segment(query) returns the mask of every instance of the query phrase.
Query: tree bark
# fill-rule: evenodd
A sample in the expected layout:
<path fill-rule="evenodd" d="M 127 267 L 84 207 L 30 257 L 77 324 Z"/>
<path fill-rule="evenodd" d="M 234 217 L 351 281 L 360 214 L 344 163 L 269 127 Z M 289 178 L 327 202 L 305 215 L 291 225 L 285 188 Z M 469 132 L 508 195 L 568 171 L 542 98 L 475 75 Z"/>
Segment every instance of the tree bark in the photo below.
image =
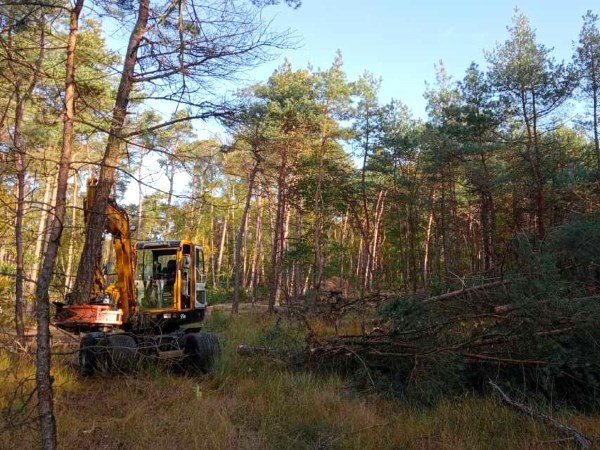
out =
<path fill-rule="evenodd" d="M 24 255 L 23 230 L 23 219 L 25 214 L 26 196 L 26 186 L 27 154 L 22 133 L 22 128 L 26 103 L 30 98 L 37 84 L 45 52 L 45 37 L 44 26 L 43 22 L 40 26 L 40 48 L 38 57 L 32 70 L 32 74 L 27 85 L 23 88 L 21 81 L 15 81 L 15 114 L 13 128 L 13 153 L 17 180 L 16 193 L 16 212 L 14 236 L 15 237 L 16 257 L 15 302 L 15 328 L 18 341 L 24 339 L 25 330 L 24 319 L 24 286 L 26 277 Z M 15 65 L 15 61 L 11 56 L 8 62 L 9 69 L 14 75 L 15 79 L 19 80 L 18 69 Z M 8 47 L 12 46 L 12 34 L 9 30 L 8 41 Z"/>
<path fill-rule="evenodd" d="M 424 246 L 423 269 L 423 283 L 424 287 L 427 287 L 429 280 L 429 259 L 433 225 L 435 218 L 435 191 L 433 188 L 432 190 L 430 198 L 431 205 L 426 233 L 425 238 Z"/>
<path fill-rule="evenodd" d="M 75 242 L 74 235 L 77 224 L 78 193 L 79 191 L 79 178 L 77 172 L 73 178 L 73 192 L 71 208 L 72 208 L 71 223 L 71 238 L 69 242 L 67 265 L 65 273 L 65 293 L 69 292 L 72 286 L 73 277 L 72 273 L 73 269 L 74 255 L 74 244 Z"/>
<path fill-rule="evenodd" d="M 148 21 L 150 0 L 139 0 L 139 5 L 136 23 L 130 35 L 121 77 L 113 110 L 113 115 L 107 144 L 101 164 L 97 187 L 92 200 L 92 205 L 87 205 L 88 211 L 88 221 L 86 229 L 86 236 L 73 293 L 73 299 L 76 304 L 84 304 L 88 302 L 91 295 L 96 261 L 98 260 L 102 247 L 102 237 L 109 197 L 115 184 L 116 171 L 122 144 L 122 133 L 133 84 L 134 71 L 137 60 L 139 46 L 145 34 Z"/>
<path fill-rule="evenodd" d="M 221 272 L 222 263 L 224 254 L 225 246 L 227 239 L 228 221 L 229 215 L 227 210 L 224 215 L 220 245 L 219 246 L 219 252 L 217 261 L 216 270 L 217 276 L 219 276 Z"/>
<path fill-rule="evenodd" d="M 241 285 L 241 255 L 243 240 L 245 235 L 246 225 L 251 203 L 251 199 L 253 195 L 255 179 L 259 169 L 260 160 L 256 160 L 252 169 L 249 175 L 247 193 L 244 208 L 240 222 L 239 230 L 236 238 L 234 260 L 234 293 L 232 305 L 232 313 L 237 315 L 239 308 L 239 304 Z"/>
<path fill-rule="evenodd" d="M 48 212 L 53 199 L 51 196 L 54 190 L 53 187 L 53 178 L 50 174 L 46 179 L 43 199 L 40 208 L 41 212 L 39 221 L 34 254 L 39 255 L 43 254 L 44 246 L 46 239 L 46 233 L 48 218 Z M 36 287 L 36 282 L 41 264 L 41 260 L 39 264 L 35 263 L 32 265 L 29 279 L 30 287 L 28 289 L 34 296 Z"/>
<path fill-rule="evenodd" d="M 142 179 L 143 160 L 145 155 L 145 149 L 141 147 L 140 152 L 140 159 L 138 165 L 137 171 L 138 183 L 138 210 L 137 215 L 136 238 L 137 240 L 141 240 L 142 238 L 143 209 L 144 197 Z"/>
<path fill-rule="evenodd" d="M 260 262 L 260 256 L 262 252 L 262 220 L 263 202 L 261 197 L 257 197 L 257 212 L 254 236 L 254 245 L 252 257 L 252 262 L 250 276 L 250 289 L 252 293 L 252 304 L 257 300 L 257 292 L 260 276 L 259 264 Z"/>
<path fill-rule="evenodd" d="M 54 268 L 63 230 L 66 207 L 66 197 L 71 159 L 74 130 L 75 82 L 75 56 L 77 40 L 79 16 L 83 7 L 84 0 L 78 0 L 70 13 L 70 27 L 67 45 L 66 73 L 65 82 L 65 106 L 63 118 L 63 141 L 58 166 L 56 201 L 47 248 L 44 258 L 36 292 L 37 316 L 36 384 L 38 395 L 38 411 L 40 423 L 41 448 L 45 450 L 55 449 L 57 445 L 56 421 L 54 417 L 52 379 L 50 375 L 51 365 L 51 353 L 49 323 L 50 314 L 48 289 Z"/>

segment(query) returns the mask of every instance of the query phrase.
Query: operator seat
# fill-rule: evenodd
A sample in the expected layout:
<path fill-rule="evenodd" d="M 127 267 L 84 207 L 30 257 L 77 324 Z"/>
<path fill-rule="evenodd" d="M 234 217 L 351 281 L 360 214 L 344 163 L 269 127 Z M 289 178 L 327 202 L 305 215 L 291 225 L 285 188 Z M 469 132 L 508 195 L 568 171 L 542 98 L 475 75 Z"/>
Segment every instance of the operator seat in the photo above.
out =
<path fill-rule="evenodd" d="M 172 259 L 167 262 L 166 270 L 165 271 L 166 275 L 167 283 L 174 283 L 176 272 L 176 260 Z"/>

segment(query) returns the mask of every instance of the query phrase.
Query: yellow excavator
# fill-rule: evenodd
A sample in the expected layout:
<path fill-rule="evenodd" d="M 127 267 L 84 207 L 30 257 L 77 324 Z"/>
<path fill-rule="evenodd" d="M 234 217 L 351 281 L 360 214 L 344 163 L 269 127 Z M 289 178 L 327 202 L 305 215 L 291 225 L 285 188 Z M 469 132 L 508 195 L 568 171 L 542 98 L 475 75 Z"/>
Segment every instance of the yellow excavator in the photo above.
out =
<path fill-rule="evenodd" d="M 189 240 L 140 241 L 133 245 L 130 234 L 131 229 L 127 212 L 110 199 L 106 211 L 105 232 L 112 237 L 116 278 L 111 284 L 107 282 L 107 265 L 96 264 L 92 293 L 85 305 L 73 304 L 69 295 L 65 296 L 65 302 L 55 302 L 56 308 L 54 323 L 58 328 L 77 334 L 82 334 L 79 352 L 79 367 L 82 375 L 91 375 L 98 371 L 112 368 L 123 369 L 131 367 L 132 363 L 143 357 L 167 359 L 193 374 L 210 372 L 219 351 L 219 342 L 214 334 L 200 332 L 207 306 L 204 255 L 202 248 Z M 90 177 L 88 181 L 85 208 L 87 219 L 97 182 L 96 178 Z"/>

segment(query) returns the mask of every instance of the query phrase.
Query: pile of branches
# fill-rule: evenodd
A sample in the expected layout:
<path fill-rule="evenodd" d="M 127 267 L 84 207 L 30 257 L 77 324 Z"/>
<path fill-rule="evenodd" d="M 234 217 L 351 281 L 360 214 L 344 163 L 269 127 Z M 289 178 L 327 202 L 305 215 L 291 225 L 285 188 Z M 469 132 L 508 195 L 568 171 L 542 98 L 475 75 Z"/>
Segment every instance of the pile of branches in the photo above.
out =
<path fill-rule="evenodd" d="M 356 336 L 333 336 L 313 342 L 310 351 L 311 364 L 322 366 L 337 366 L 347 370 L 364 370 L 366 380 L 374 386 L 382 382 L 404 394 L 417 395 L 428 402 L 442 395 L 483 388 L 488 378 L 583 408 L 600 406 L 600 321 L 599 297 L 536 300 L 498 304 L 486 292 L 498 284 L 491 284 L 429 298 L 401 298 L 385 306 L 381 313 L 390 320 L 391 328 L 387 330 L 376 329 L 374 333 Z"/>
<path fill-rule="evenodd" d="M 311 367 L 341 371 L 353 376 L 366 387 L 390 389 L 407 398 L 430 404 L 443 396 L 489 389 L 489 379 L 510 390 L 581 410 L 600 410 L 600 291 L 594 286 L 596 261 L 568 254 L 558 238 L 540 244 L 526 236 L 516 237 L 513 247 L 516 255 L 511 272 L 506 272 L 502 278 L 482 281 L 435 296 L 416 295 L 399 297 L 381 307 L 378 314 L 387 321 L 387 328 L 355 336 L 333 336 L 311 341 L 309 363 Z"/>

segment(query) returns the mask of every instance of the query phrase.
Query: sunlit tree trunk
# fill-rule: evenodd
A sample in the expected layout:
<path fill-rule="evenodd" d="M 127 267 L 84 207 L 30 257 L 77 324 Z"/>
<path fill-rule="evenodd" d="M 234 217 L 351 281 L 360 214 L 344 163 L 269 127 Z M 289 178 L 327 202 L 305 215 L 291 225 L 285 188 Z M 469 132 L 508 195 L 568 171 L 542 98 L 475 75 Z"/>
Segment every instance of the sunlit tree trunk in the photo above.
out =
<path fill-rule="evenodd" d="M 38 226 L 34 255 L 42 255 L 46 240 L 46 231 L 48 219 L 48 210 L 50 209 L 50 205 L 53 200 L 52 196 L 54 183 L 54 176 L 47 176 L 46 178 L 44 190 L 44 195 L 40 209 L 40 216 Z M 34 262 L 32 265 L 29 280 L 29 291 L 35 295 L 36 283 L 41 263 L 41 259 L 39 262 Z"/>
<path fill-rule="evenodd" d="M 84 0 L 78 0 L 70 13 L 69 32 L 67 48 L 65 87 L 65 104 L 63 118 L 63 127 L 62 146 L 58 166 L 58 171 L 54 213 L 51 224 L 50 237 L 48 241 L 36 292 L 37 317 L 36 384 L 38 396 L 38 411 L 40 423 L 41 448 L 46 450 L 55 449 L 57 445 L 56 423 L 53 408 L 53 397 L 52 380 L 50 375 L 51 361 L 50 333 L 49 328 L 49 316 L 50 312 L 48 291 L 60 244 L 66 212 L 66 199 L 74 133 L 75 97 L 75 54 L 77 41 L 79 16 L 83 7 Z"/>
<path fill-rule="evenodd" d="M 137 225 L 136 228 L 136 239 L 140 240 L 144 238 L 142 234 L 143 219 L 144 207 L 144 198 L 142 176 L 143 162 L 145 154 L 145 149 L 141 148 L 140 151 L 139 160 L 137 170 L 138 197 Z"/>
<path fill-rule="evenodd" d="M 429 260 L 432 236 L 432 230 L 434 221 L 435 213 L 435 190 L 432 189 L 432 192 L 430 198 L 430 209 L 424 244 L 423 272 L 423 283 L 426 288 L 429 283 Z"/>
<path fill-rule="evenodd" d="M 31 69 L 31 75 L 29 80 L 22 80 L 19 74 L 20 70 L 16 53 L 8 61 L 8 68 L 14 79 L 14 92 L 15 104 L 13 128 L 12 143 L 13 148 L 12 153 L 16 175 L 16 204 L 14 232 L 16 255 L 15 303 L 15 327 L 17 339 L 22 340 L 25 334 L 24 313 L 24 291 L 26 276 L 24 256 L 23 221 L 26 209 L 26 201 L 27 152 L 23 135 L 23 127 L 26 104 L 30 99 L 38 82 L 42 63 L 45 56 L 45 33 L 43 19 L 40 29 L 39 53 L 36 61 Z M 8 51 L 12 52 L 13 42 L 13 33 L 9 28 L 6 46 Z"/>
<path fill-rule="evenodd" d="M 130 36 L 114 106 L 108 141 L 105 150 L 92 203 L 89 207 L 85 241 L 77 273 L 77 277 L 73 291 L 73 300 L 78 304 L 84 304 L 88 301 L 91 294 L 95 268 L 95 263 L 99 258 L 102 246 L 102 235 L 104 230 L 105 212 L 108 205 L 108 200 L 115 183 L 116 172 L 122 144 L 122 132 L 126 117 L 130 94 L 133 86 L 134 71 L 137 63 L 138 49 L 145 35 L 148 21 L 150 0 L 139 0 L 139 4 L 136 22 Z"/>
<path fill-rule="evenodd" d="M 242 246 L 245 234 L 248 216 L 250 211 L 251 201 L 254 190 L 255 179 L 259 169 L 260 160 L 257 160 L 254 165 L 249 174 L 247 191 L 244 208 L 240 222 L 238 234 L 236 238 L 234 253 L 234 292 L 232 306 L 232 313 L 237 314 L 239 309 L 239 305 L 241 285 L 241 258 Z"/>
<path fill-rule="evenodd" d="M 257 296 L 257 292 L 260 276 L 260 271 L 259 267 L 260 261 L 260 256 L 262 252 L 262 229 L 263 201 L 261 196 L 257 196 L 257 208 L 254 239 L 254 245 L 252 257 L 252 262 L 250 274 L 250 289 L 252 293 L 252 302 L 255 303 Z"/>
<path fill-rule="evenodd" d="M 65 293 L 71 290 L 73 278 L 73 270 L 75 242 L 76 240 L 72 237 L 69 242 L 67 266 L 65 273 Z M 74 235 L 77 224 L 79 178 L 76 173 L 73 178 L 73 187 L 72 202 L 71 206 L 72 210 L 71 221 L 71 236 Z"/>
<path fill-rule="evenodd" d="M 221 230 L 221 238 L 219 248 L 219 250 L 216 267 L 216 271 L 217 277 L 221 277 L 221 273 L 223 260 L 224 256 L 227 239 L 228 225 L 229 215 L 227 210 L 223 217 L 223 222 Z"/>

